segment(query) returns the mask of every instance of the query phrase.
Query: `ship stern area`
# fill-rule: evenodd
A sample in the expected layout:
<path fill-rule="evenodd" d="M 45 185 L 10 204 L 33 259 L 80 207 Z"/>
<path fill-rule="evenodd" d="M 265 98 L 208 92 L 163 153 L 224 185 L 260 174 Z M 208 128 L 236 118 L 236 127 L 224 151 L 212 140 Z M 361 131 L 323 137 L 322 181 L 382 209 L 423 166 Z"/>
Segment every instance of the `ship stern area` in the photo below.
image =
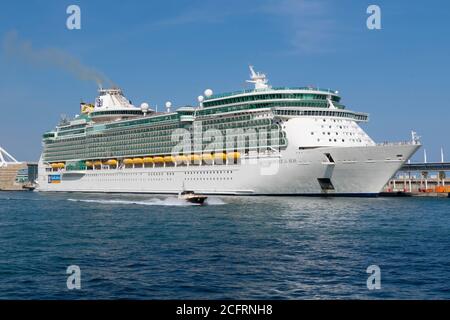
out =
<path fill-rule="evenodd" d="M 38 162 L 38 173 L 36 183 L 36 187 L 35 192 L 55 191 L 60 191 L 61 187 L 61 173 L 59 172 L 47 171 L 48 166 L 44 162 L 41 156 Z"/>
<path fill-rule="evenodd" d="M 352 196 L 375 197 L 381 192 L 383 188 L 402 166 L 419 148 L 421 144 L 405 143 L 387 143 L 368 146 L 350 147 L 328 147 L 316 149 L 316 152 L 322 152 L 322 164 L 323 168 L 321 177 L 317 177 L 317 182 L 320 188 L 318 195 L 327 196 Z"/>

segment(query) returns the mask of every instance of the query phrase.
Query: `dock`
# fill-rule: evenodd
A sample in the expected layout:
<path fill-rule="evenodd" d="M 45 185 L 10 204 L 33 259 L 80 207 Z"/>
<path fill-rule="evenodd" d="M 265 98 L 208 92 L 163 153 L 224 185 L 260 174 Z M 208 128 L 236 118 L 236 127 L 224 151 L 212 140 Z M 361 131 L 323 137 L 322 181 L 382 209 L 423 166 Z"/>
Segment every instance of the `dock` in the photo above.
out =
<path fill-rule="evenodd" d="M 384 196 L 407 196 L 432 197 L 450 197 L 450 162 L 445 162 L 443 151 L 441 148 L 441 162 L 427 162 L 426 152 L 424 149 L 424 162 L 418 163 L 406 163 L 401 168 L 385 187 L 381 195 Z"/>
<path fill-rule="evenodd" d="M 24 191 L 28 189 L 24 188 L 31 182 L 34 182 L 37 178 L 37 163 L 33 162 L 19 162 L 10 154 L 4 149 L 0 146 L 0 191 Z"/>

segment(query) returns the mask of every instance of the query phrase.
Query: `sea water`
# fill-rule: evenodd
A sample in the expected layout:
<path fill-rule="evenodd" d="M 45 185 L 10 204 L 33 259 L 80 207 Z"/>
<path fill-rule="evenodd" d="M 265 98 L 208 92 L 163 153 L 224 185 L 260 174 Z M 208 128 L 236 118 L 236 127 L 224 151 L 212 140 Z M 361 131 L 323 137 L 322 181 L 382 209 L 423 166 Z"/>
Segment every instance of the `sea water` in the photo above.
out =
<path fill-rule="evenodd" d="M 0 192 L 0 299 L 275 299 L 393 299 L 450 299 L 450 199 L 438 198 L 319 198 L 297 197 L 209 197 L 205 206 L 191 205 L 173 196 L 64 193 Z M 79 266 L 80 289 L 68 289 L 68 266 Z M 367 268 L 374 265 L 379 267 L 379 289 L 369 289 Z"/>

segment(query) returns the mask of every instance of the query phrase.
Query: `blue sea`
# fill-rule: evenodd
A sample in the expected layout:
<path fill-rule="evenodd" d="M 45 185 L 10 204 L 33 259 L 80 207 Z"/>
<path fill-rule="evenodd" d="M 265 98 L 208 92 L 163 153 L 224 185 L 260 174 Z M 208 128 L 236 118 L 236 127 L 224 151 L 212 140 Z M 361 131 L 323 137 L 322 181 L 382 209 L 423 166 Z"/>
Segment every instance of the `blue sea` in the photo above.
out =
<path fill-rule="evenodd" d="M 0 192 L 0 299 L 348 299 L 450 299 L 450 198 L 319 198 L 297 197 L 210 197 L 206 206 L 189 205 L 171 196 L 17 192 Z M 366 268 L 371 265 L 380 266 L 381 289 L 368 290 Z M 66 269 L 73 264 L 79 267 L 81 289 L 68 290 Z"/>

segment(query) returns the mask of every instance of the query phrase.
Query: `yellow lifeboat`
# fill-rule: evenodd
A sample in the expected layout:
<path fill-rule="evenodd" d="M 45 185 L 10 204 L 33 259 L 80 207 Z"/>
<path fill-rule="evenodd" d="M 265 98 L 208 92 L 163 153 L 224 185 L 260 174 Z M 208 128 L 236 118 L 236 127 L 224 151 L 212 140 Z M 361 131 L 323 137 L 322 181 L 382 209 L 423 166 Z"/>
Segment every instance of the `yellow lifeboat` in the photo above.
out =
<path fill-rule="evenodd" d="M 151 157 L 144 157 L 143 160 L 143 162 L 147 164 L 148 163 L 154 163 L 154 159 Z"/>
<path fill-rule="evenodd" d="M 87 167 L 92 167 L 93 166 L 93 162 L 91 161 L 86 161 L 85 164 Z"/>
<path fill-rule="evenodd" d="M 165 156 L 164 158 L 164 162 L 169 163 L 174 163 L 176 161 L 174 156 Z"/>
<path fill-rule="evenodd" d="M 202 156 L 198 154 L 191 154 L 187 156 L 189 162 L 199 164 L 202 160 Z"/>
<path fill-rule="evenodd" d="M 206 153 L 208 154 L 202 154 L 202 160 L 207 163 L 212 163 L 213 157 L 210 153 Z"/>
<path fill-rule="evenodd" d="M 202 158 L 201 155 L 196 154 L 192 154 L 188 156 L 188 160 L 192 163 L 200 163 Z"/>
<path fill-rule="evenodd" d="M 227 152 L 227 157 L 228 159 L 232 159 L 236 160 L 240 158 L 240 152 L 229 152 L 228 154 Z"/>
<path fill-rule="evenodd" d="M 155 164 L 158 163 L 164 163 L 164 158 L 160 156 L 156 156 L 158 157 L 154 157 L 153 160 Z"/>
<path fill-rule="evenodd" d="M 102 165 L 102 161 L 96 161 L 92 164 L 95 166 L 101 166 Z"/>
<path fill-rule="evenodd" d="M 118 161 L 114 159 L 111 159 L 107 161 L 106 164 L 110 166 L 116 166 L 118 163 Z"/>
<path fill-rule="evenodd" d="M 179 155 L 175 157 L 176 163 L 178 164 L 187 163 L 189 160 L 187 156 L 181 155 Z"/>
<path fill-rule="evenodd" d="M 133 164 L 142 164 L 144 163 L 142 158 L 133 158 Z"/>
<path fill-rule="evenodd" d="M 65 164 L 64 166 L 64 163 L 52 163 L 51 166 L 53 169 L 59 169 L 64 168 Z"/>
<path fill-rule="evenodd" d="M 133 164 L 133 159 L 127 158 L 128 159 L 124 159 L 123 163 L 126 165 L 130 165 Z"/>
<path fill-rule="evenodd" d="M 215 153 L 214 156 L 215 161 L 224 163 L 226 161 L 227 157 L 225 153 L 219 152 L 217 153 Z"/>

